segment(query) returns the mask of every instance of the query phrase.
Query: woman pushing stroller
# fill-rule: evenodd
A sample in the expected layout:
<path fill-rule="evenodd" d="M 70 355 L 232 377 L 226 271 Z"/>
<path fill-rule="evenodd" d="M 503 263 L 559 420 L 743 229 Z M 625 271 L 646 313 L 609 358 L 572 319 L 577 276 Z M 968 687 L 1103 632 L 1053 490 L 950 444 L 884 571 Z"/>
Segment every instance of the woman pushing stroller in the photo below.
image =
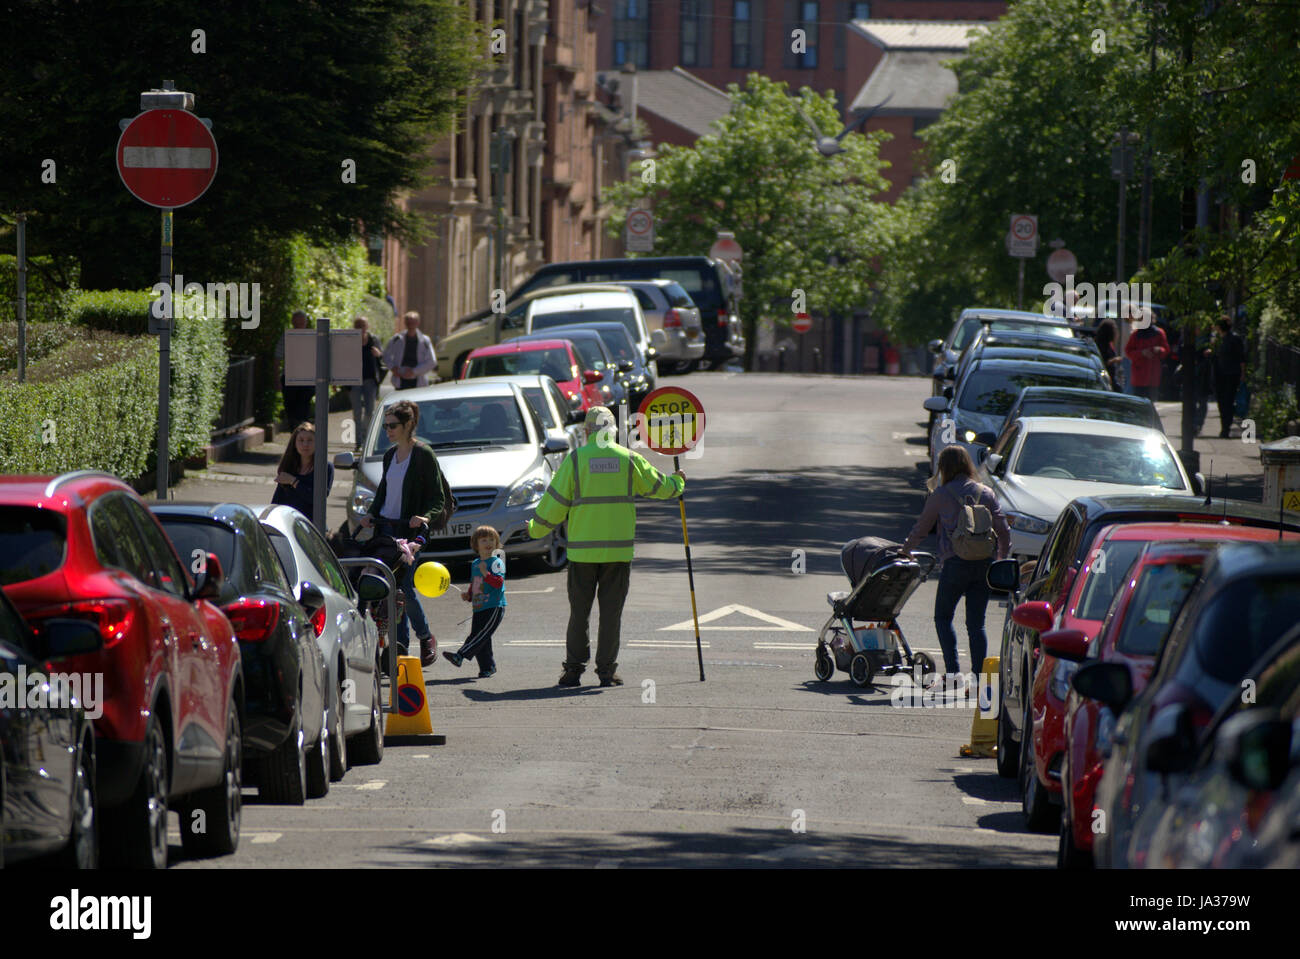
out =
<path fill-rule="evenodd" d="M 957 641 L 953 620 L 958 600 L 965 599 L 965 616 L 973 673 L 979 674 L 988 648 L 984 622 L 990 592 L 986 578 L 992 560 L 1006 558 L 1010 551 L 1010 528 L 992 490 L 978 482 L 974 466 L 966 449 L 958 444 L 945 447 L 938 458 L 937 484 L 926 500 L 922 513 L 900 550 L 905 556 L 938 525 L 938 547 L 936 554 L 942 565 L 936 592 L 934 620 L 947 674 L 960 675 Z M 935 684 L 944 682 L 943 677 L 935 677 Z"/>

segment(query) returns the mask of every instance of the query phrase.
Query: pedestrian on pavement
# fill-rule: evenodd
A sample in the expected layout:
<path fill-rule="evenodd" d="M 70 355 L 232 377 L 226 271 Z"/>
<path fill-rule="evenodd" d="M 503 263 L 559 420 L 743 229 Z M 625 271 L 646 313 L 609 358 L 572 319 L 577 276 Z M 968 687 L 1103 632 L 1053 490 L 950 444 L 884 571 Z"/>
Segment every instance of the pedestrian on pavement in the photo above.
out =
<path fill-rule="evenodd" d="M 354 328 L 362 332 L 362 381 L 360 385 L 350 387 L 354 429 L 354 449 L 359 450 L 367 432 L 378 394 L 378 387 L 386 372 L 382 362 L 383 353 L 378 337 L 369 331 L 368 322 L 364 316 L 357 316 L 354 320 Z"/>
<path fill-rule="evenodd" d="M 382 477 L 367 513 L 359 519 L 360 525 L 397 539 L 414 539 L 421 545 L 430 532 L 432 523 L 444 507 L 441 470 L 435 453 L 427 444 L 414 438 L 420 411 L 414 402 L 402 400 L 383 408 L 383 428 L 393 445 L 384 453 Z M 397 571 L 398 584 L 404 593 L 406 616 L 399 625 L 398 645 L 402 655 L 408 647 L 409 635 L 407 620 L 413 625 L 421 646 L 422 665 L 431 666 L 436 662 L 436 642 L 429 628 L 414 585 L 415 563 L 403 563 Z"/>
<path fill-rule="evenodd" d="M 1245 375 L 1245 347 L 1241 337 L 1233 331 L 1231 319 L 1224 314 L 1217 321 L 1216 330 L 1206 355 L 1212 357 L 1214 388 L 1220 416 L 1220 438 L 1229 438 L 1235 415 L 1237 393 Z"/>
<path fill-rule="evenodd" d="M 1118 333 L 1114 320 L 1105 318 L 1098 324 L 1095 339 L 1106 371 L 1111 377 L 1112 391 L 1122 391 L 1122 358 L 1119 354 L 1117 341 Z"/>
<path fill-rule="evenodd" d="M 462 599 L 473 604 L 470 634 L 457 652 L 446 651 L 442 655 L 459 669 L 465 659 L 476 658 L 479 668 L 478 678 L 490 678 L 496 671 L 491 639 L 502 621 L 507 603 L 504 590 L 505 561 L 498 553 L 501 548 L 500 534 L 494 527 L 484 525 L 476 528 L 471 537 L 471 548 L 479 555 L 471 564 L 471 585 L 461 592 Z"/>
<path fill-rule="evenodd" d="M 382 359 L 385 366 L 392 371 L 395 389 L 407 389 L 428 385 L 428 375 L 436 366 L 436 355 L 431 339 L 420 330 L 420 314 L 415 311 L 409 311 L 403 316 L 404 332 L 398 332 L 391 338 L 384 351 Z"/>
<path fill-rule="evenodd" d="M 293 506 L 306 517 L 314 522 L 315 450 L 315 425 L 305 420 L 294 429 L 277 468 L 276 489 L 272 498 L 272 503 Z M 332 487 L 334 467 L 326 461 L 326 497 Z"/>
<path fill-rule="evenodd" d="M 536 540 L 554 532 L 567 520 L 568 590 L 570 614 L 566 636 L 566 654 L 559 686 L 577 687 L 590 658 L 589 621 L 593 599 L 599 598 L 600 614 L 595 668 L 602 687 L 624 685 L 617 672 L 621 615 L 629 587 L 636 521 L 635 495 L 667 500 L 683 495 L 686 475 L 679 469 L 669 478 L 651 466 L 643 456 L 615 442 L 616 419 L 606 406 L 589 408 L 584 423 L 588 441 L 566 456 L 528 524 L 530 536 Z"/>
<path fill-rule="evenodd" d="M 1153 403 L 1157 401 L 1161 377 L 1161 360 L 1170 354 L 1170 347 L 1165 333 L 1153 321 L 1152 310 L 1143 310 L 1142 321 L 1145 325 L 1133 330 L 1125 347 L 1125 354 L 1131 361 L 1131 384 L 1135 394 L 1149 398 Z"/>
<path fill-rule="evenodd" d="M 938 485 L 928 496 L 921 514 L 900 550 L 906 556 L 937 524 L 938 544 L 936 556 L 942 565 L 935 599 L 934 620 L 944 660 L 945 675 L 954 677 L 960 674 L 956 635 L 953 619 L 958 601 L 964 599 L 966 624 L 973 672 L 979 675 L 988 648 L 984 621 L 990 593 L 986 578 L 992 560 L 1006 558 L 1010 552 L 1010 529 L 992 490 L 978 482 L 975 469 L 968 453 L 961 445 L 954 444 L 943 448 L 938 459 Z M 988 509 L 991 522 L 984 550 L 971 550 L 971 539 L 963 528 L 967 507 Z M 962 558 L 958 550 L 988 554 L 981 558 Z M 935 677 L 935 683 L 943 683 L 946 677 Z"/>
<path fill-rule="evenodd" d="M 312 418 L 312 405 L 314 397 L 314 386 L 290 386 L 285 384 L 285 367 L 287 332 L 282 334 L 275 352 L 276 366 L 276 374 L 281 386 L 284 403 L 284 419 L 287 424 L 296 424 Z M 305 312 L 299 310 L 294 312 L 291 318 L 292 328 L 296 330 L 306 329 L 308 325 L 308 318 Z"/>

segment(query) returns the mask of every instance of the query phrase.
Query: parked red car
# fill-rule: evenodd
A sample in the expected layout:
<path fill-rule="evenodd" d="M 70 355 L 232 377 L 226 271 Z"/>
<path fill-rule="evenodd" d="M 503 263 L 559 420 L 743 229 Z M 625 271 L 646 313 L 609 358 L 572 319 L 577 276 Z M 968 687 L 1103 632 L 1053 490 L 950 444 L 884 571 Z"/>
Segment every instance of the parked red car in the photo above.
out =
<path fill-rule="evenodd" d="M 565 338 L 518 341 L 510 340 L 498 345 L 481 347 L 471 352 L 463 365 L 461 379 L 491 376 L 526 374 L 548 375 L 557 383 L 566 398 L 580 397 L 582 411 L 607 403 L 601 387 L 606 374 L 595 370 L 585 369 L 572 343 Z"/>
<path fill-rule="evenodd" d="M 242 693 L 239 648 L 228 619 L 210 602 L 221 582 L 220 564 L 212 553 L 194 559 L 198 580 L 190 579 L 191 557 L 182 563 L 158 522 L 131 487 L 108 474 L 80 471 L 58 477 L 0 476 L 0 585 L 38 635 L 45 619 L 83 618 L 97 624 L 104 641 L 101 649 L 56 660 L 47 667 L 64 673 L 102 673 L 105 700 L 94 724 L 98 764 L 96 782 L 102 814 L 105 860 L 120 865 L 160 869 L 167 864 L 167 814 L 169 801 L 181 811 L 184 849 L 195 854 L 232 853 L 238 842 L 241 807 Z M 204 811 L 205 831 L 186 829 L 192 809 Z"/>
<path fill-rule="evenodd" d="M 1112 661 L 1127 664 L 1132 675 L 1135 694 L 1145 688 L 1162 642 L 1205 562 L 1222 543 L 1232 541 L 1276 541 L 1277 532 L 1261 528 L 1205 524 L 1169 523 L 1110 528 L 1115 531 L 1147 537 L 1108 610 L 1101 631 L 1085 631 L 1073 626 L 1041 634 L 1044 655 L 1062 666 L 1068 693 L 1063 710 L 1054 696 L 1052 714 L 1060 727 L 1051 734 L 1052 748 L 1061 747 L 1058 788 L 1064 805 L 1057 862 L 1062 869 L 1090 867 L 1093 833 L 1093 798 L 1117 718 L 1102 703 L 1079 695 L 1068 683 L 1081 662 Z"/>

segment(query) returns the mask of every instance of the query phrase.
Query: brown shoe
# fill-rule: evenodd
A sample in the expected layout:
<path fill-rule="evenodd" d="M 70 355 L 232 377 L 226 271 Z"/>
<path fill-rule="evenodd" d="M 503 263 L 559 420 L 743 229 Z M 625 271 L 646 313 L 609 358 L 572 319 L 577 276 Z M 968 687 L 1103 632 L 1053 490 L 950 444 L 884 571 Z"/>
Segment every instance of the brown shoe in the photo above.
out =
<path fill-rule="evenodd" d="M 602 677 L 600 681 L 600 687 L 624 686 L 624 680 L 616 673 L 606 677 Z"/>
<path fill-rule="evenodd" d="M 420 640 L 422 666 L 427 667 L 434 665 L 437 660 L 436 642 L 431 638 Z"/>

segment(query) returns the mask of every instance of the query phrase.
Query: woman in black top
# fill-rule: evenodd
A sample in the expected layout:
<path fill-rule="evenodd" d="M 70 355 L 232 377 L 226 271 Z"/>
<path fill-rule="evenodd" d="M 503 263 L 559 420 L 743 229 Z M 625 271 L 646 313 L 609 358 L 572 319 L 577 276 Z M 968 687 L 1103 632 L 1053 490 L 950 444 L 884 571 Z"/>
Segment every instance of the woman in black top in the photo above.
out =
<path fill-rule="evenodd" d="M 1122 359 L 1117 348 L 1117 328 L 1113 320 L 1106 318 L 1099 323 L 1096 333 L 1095 341 L 1100 353 L 1106 370 L 1111 378 L 1113 391 L 1122 392 Z"/>
<path fill-rule="evenodd" d="M 314 486 L 315 430 L 313 424 L 304 421 L 294 429 L 278 467 L 275 492 L 272 499 L 273 504 L 292 505 L 309 519 L 313 519 L 314 501 Z M 327 462 L 326 491 L 327 497 L 332 486 L 334 475 L 333 466 Z"/>

